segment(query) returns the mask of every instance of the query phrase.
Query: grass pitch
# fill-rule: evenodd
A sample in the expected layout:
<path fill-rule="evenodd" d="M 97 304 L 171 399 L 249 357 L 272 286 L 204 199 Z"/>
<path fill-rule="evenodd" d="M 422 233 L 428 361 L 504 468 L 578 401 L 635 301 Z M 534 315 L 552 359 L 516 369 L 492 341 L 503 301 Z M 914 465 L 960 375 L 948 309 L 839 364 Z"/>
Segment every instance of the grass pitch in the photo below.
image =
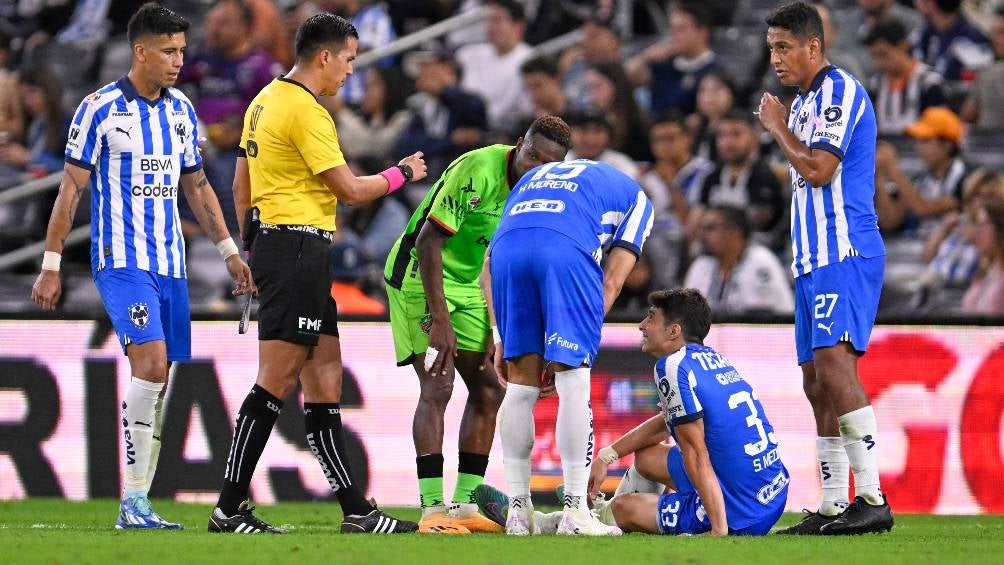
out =
<path fill-rule="evenodd" d="M 1004 554 L 1004 516 L 939 516 L 897 515 L 895 528 L 891 534 L 833 538 L 768 536 L 763 538 L 736 538 L 674 537 L 633 534 L 618 538 L 589 539 L 546 536 L 513 539 L 500 535 L 444 536 L 411 534 L 401 535 L 339 535 L 340 513 L 338 505 L 322 503 L 285 503 L 259 508 L 258 514 L 270 523 L 292 527 L 292 533 L 285 536 L 227 536 L 205 532 L 210 506 L 155 500 L 155 509 L 169 520 L 182 522 L 187 529 L 180 532 L 156 531 L 118 531 L 113 528 L 118 502 L 113 500 L 74 502 L 51 499 L 32 499 L 23 501 L 0 502 L 0 562 L 64 564 L 103 563 L 185 563 L 418 563 L 429 565 L 444 563 L 545 563 L 567 565 L 594 563 L 710 563 L 779 564 L 845 563 L 851 565 L 909 563 L 1000 563 Z M 394 509 L 395 517 L 418 519 L 417 509 Z M 796 514 L 786 514 L 778 526 L 786 526 L 800 519 Z"/>

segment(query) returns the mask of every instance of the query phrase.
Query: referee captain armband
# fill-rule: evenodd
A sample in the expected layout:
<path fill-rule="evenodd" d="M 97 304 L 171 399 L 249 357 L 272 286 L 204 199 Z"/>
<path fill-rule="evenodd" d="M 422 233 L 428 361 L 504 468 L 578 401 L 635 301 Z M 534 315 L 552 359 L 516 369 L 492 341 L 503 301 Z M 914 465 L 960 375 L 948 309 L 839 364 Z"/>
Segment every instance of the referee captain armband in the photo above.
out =
<path fill-rule="evenodd" d="M 226 237 L 226 238 L 216 243 L 216 247 L 223 259 L 226 260 L 230 257 L 239 253 L 238 247 L 230 237 Z"/>
<path fill-rule="evenodd" d="M 404 186 L 407 180 L 404 174 L 398 166 L 392 166 L 379 173 L 382 176 L 388 181 L 389 186 L 387 194 L 390 194 Z"/>

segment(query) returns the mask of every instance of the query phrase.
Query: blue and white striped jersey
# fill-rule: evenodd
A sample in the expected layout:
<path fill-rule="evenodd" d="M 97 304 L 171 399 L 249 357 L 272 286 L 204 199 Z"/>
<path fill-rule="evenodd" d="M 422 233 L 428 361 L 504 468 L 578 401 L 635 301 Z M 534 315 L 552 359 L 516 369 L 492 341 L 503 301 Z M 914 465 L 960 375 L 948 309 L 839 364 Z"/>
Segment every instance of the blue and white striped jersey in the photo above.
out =
<path fill-rule="evenodd" d="M 127 78 L 123 77 L 85 98 L 76 111 L 68 136 L 65 162 L 91 170 L 91 246 L 92 268 L 94 272 L 109 266 L 113 268 L 132 267 L 176 278 L 185 278 L 185 252 L 177 206 L 180 175 L 198 171 L 203 165 L 197 149 L 197 122 L 192 103 L 176 88 L 164 89 L 160 98 L 152 101 L 142 98 Z"/>
<path fill-rule="evenodd" d="M 654 216 L 652 204 L 638 183 L 609 164 L 583 159 L 548 163 L 526 173 L 513 189 L 507 200 L 500 224 L 492 241 L 498 240 L 506 232 L 521 228 L 542 227 L 554 230 L 570 238 L 583 250 L 600 260 L 602 247 L 608 244 L 627 248 L 638 255 L 651 231 Z"/>
<path fill-rule="evenodd" d="M 819 187 L 812 186 L 789 164 L 792 187 L 791 228 L 793 258 L 792 271 L 795 277 L 806 274 L 816 268 L 839 262 L 849 256 L 875 257 L 885 255 L 885 250 L 879 231 L 874 203 L 875 185 L 876 118 L 870 98 L 864 88 L 852 75 L 834 66 L 827 66 L 818 73 L 808 91 L 799 93 L 792 105 L 788 126 L 802 143 L 812 148 L 828 151 L 841 160 L 829 183 Z"/>

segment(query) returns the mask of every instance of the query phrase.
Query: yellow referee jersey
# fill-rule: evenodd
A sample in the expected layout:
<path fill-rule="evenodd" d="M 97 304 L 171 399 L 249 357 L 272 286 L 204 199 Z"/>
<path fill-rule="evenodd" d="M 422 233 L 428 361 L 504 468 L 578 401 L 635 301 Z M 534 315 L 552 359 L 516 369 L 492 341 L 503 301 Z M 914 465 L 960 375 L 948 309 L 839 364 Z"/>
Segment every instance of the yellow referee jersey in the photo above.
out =
<path fill-rule="evenodd" d="M 307 225 L 330 231 L 335 231 L 336 199 L 318 174 L 326 170 L 346 163 L 339 146 L 335 125 L 329 113 L 318 102 L 312 93 L 300 83 L 281 77 L 272 81 L 252 101 L 245 115 L 241 146 L 246 155 L 250 173 L 251 205 L 260 208 L 260 219 L 265 223 Z"/>

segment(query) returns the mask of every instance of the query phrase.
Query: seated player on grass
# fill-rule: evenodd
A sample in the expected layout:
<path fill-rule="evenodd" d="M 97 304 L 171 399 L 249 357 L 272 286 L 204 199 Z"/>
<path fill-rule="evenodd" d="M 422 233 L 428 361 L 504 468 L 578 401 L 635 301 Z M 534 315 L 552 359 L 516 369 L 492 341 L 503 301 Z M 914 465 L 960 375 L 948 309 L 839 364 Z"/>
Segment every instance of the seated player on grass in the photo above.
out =
<path fill-rule="evenodd" d="M 639 327 L 642 334 L 642 350 L 657 358 L 654 374 L 662 411 L 599 451 L 590 471 L 589 495 L 602 522 L 620 527 L 623 531 L 672 534 L 765 535 L 782 515 L 787 497 L 788 472 L 779 458 L 774 432 L 754 391 L 725 358 L 702 343 L 710 330 L 711 314 L 707 300 L 695 289 L 676 289 L 651 293 L 649 310 Z M 632 452 L 636 456 L 611 501 L 604 501 L 598 494 L 610 463 Z M 508 505 L 499 492 L 486 485 L 474 493 L 485 515 L 503 522 Z M 544 534 L 558 521 L 551 515 L 538 513 L 534 520 Z M 677 445 L 665 444 L 667 427 Z"/>

